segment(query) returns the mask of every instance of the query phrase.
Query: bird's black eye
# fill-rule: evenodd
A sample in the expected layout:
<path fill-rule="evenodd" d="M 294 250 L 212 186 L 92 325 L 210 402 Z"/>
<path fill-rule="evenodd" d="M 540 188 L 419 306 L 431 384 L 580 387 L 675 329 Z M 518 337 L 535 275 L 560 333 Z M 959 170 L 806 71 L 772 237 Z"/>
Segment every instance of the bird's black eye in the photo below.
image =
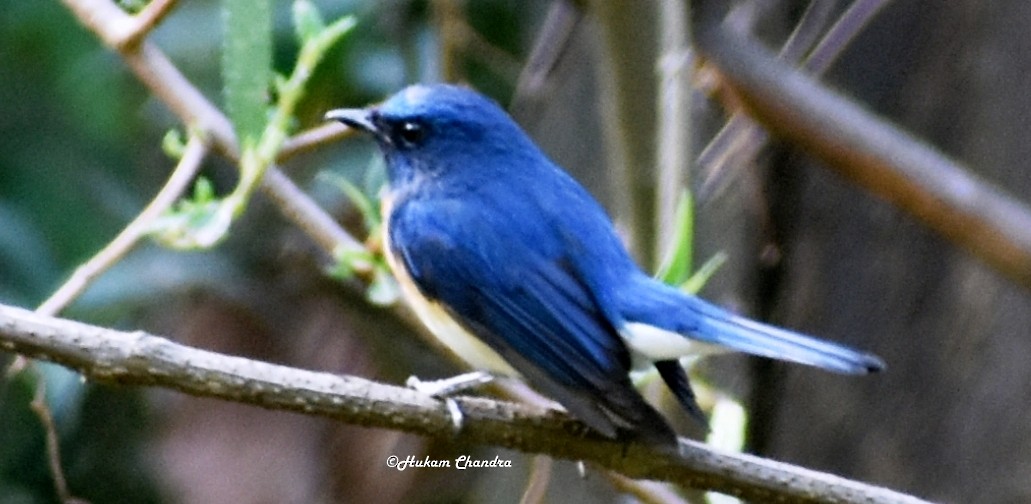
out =
<path fill-rule="evenodd" d="M 406 147 L 415 147 L 421 144 L 425 138 L 426 134 L 426 126 L 420 122 L 414 121 L 403 121 L 396 128 L 395 134 L 400 143 Z"/>

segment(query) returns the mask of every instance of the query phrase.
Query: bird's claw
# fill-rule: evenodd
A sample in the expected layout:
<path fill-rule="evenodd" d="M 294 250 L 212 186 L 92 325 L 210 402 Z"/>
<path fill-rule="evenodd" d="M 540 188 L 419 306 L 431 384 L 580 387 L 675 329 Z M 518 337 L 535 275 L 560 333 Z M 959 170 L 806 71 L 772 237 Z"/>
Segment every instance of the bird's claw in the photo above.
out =
<path fill-rule="evenodd" d="M 464 416 L 457 402 L 452 398 L 446 396 L 443 400 L 450 416 L 454 433 L 456 434 L 460 432 L 462 428 Z"/>
<path fill-rule="evenodd" d="M 408 387 L 434 397 L 441 398 L 484 384 L 488 383 L 493 380 L 493 376 L 488 373 L 481 371 L 475 371 L 444 379 L 429 381 L 423 381 L 415 376 L 410 376 L 405 383 Z"/>
<path fill-rule="evenodd" d="M 461 430 L 464 416 L 457 402 L 449 396 L 464 390 L 488 383 L 493 380 L 493 376 L 486 372 L 476 371 L 440 380 L 424 381 L 415 376 L 410 376 L 406 381 L 406 386 L 415 390 L 443 400 L 451 418 L 453 428 L 456 434 Z"/>

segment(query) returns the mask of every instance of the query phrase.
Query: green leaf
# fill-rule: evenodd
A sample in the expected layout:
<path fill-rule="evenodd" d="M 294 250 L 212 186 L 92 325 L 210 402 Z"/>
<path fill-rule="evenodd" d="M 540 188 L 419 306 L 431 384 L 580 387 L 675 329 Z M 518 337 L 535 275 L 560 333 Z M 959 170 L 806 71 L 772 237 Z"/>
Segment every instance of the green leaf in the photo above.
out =
<path fill-rule="evenodd" d="M 372 303 L 379 306 L 388 306 L 397 302 L 400 297 L 400 288 L 396 280 L 389 271 L 386 265 L 380 265 L 375 268 L 373 280 L 369 286 L 366 293 L 367 299 Z"/>
<path fill-rule="evenodd" d="M 318 177 L 335 185 L 343 192 L 363 216 L 363 221 L 367 231 L 372 232 L 379 228 L 380 222 L 380 216 L 375 203 L 373 199 L 367 195 L 358 187 L 348 179 L 339 175 L 330 173 L 320 173 Z"/>
<path fill-rule="evenodd" d="M 193 197 L 192 201 L 199 204 L 206 204 L 215 201 L 214 187 L 210 180 L 205 177 L 198 177 L 195 183 Z"/>
<path fill-rule="evenodd" d="M 711 257 L 703 264 L 701 268 L 688 278 L 688 279 L 679 285 L 681 289 L 692 294 L 697 294 L 712 276 L 726 261 L 728 257 L 727 254 L 721 251 Z"/>
<path fill-rule="evenodd" d="M 707 444 L 717 448 L 740 453 L 744 447 L 748 424 L 748 415 L 744 406 L 739 402 L 728 396 L 721 394 L 717 394 L 714 402 L 710 424 L 711 430 L 706 440 Z"/>
<path fill-rule="evenodd" d="M 165 154 L 171 158 L 177 160 L 181 159 L 185 151 L 186 144 L 182 134 L 178 129 L 170 129 L 163 137 L 161 146 Z"/>
<path fill-rule="evenodd" d="M 692 267 L 693 253 L 693 199 L 690 191 L 685 189 L 681 194 L 677 205 L 674 235 L 674 239 L 671 244 L 671 248 L 667 251 L 656 275 L 658 279 L 670 285 L 679 285 L 687 279 Z"/>
<path fill-rule="evenodd" d="M 183 250 L 207 249 L 221 242 L 227 234 L 233 215 L 233 207 L 225 200 L 216 199 L 211 182 L 202 177 L 196 183 L 192 199 L 185 199 L 178 202 L 174 209 L 157 219 L 151 224 L 148 234 L 161 245 L 171 248 Z"/>
<path fill-rule="evenodd" d="M 316 7 L 309 0 L 296 0 L 293 5 L 293 15 L 295 27 L 298 39 L 303 44 L 307 41 L 319 35 L 326 27 L 325 23 Z"/>
<path fill-rule="evenodd" d="M 268 93 L 273 78 L 272 61 L 272 0 L 223 0 L 223 20 L 224 34 L 222 58 L 223 88 L 227 110 L 241 144 L 258 141 L 267 121 Z"/>
<path fill-rule="evenodd" d="M 376 263 L 377 259 L 374 253 L 368 250 L 363 249 L 359 250 L 347 249 L 342 249 L 334 252 L 335 263 L 327 270 L 327 274 L 336 279 L 345 280 L 352 278 L 357 271 L 368 271 L 371 265 Z"/>
<path fill-rule="evenodd" d="M 132 14 L 136 14 L 142 11 L 148 5 L 149 1 L 147 0 L 118 0 L 118 4 L 122 9 L 128 13 Z"/>

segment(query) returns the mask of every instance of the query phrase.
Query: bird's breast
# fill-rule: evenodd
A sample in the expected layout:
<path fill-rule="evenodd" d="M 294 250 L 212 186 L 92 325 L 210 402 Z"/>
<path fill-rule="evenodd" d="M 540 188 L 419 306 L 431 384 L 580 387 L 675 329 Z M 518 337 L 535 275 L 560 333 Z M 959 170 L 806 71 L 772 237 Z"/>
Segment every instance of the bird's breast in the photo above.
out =
<path fill-rule="evenodd" d="M 518 372 L 513 368 L 496 352 L 476 337 L 450 315 L 440 303 L 425 296 L 412 278 L 403 260 L 398 259 L 389 229 L 390 221 L 397 202 L 389 192 L 382 197 L 381 210 L 383 218 L 382 235 L 384 255 L 401 288 L 402 296 L 420 320 L 440 343 L 462 360 L 474 368 L 509 376 L 519 376 Z"/>

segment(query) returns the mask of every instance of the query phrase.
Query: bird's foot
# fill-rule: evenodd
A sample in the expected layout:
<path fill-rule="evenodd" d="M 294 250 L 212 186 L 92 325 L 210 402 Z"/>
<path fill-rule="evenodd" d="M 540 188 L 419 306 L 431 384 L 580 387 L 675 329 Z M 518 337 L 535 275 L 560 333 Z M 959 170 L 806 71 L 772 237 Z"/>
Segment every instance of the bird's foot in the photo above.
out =
<path fill-rule="evenodd" d="M 491 374 L 481 371 L 477 371 L 439 380 L 423 381 L 413 375 L 406 380 L 406 386 L 418 391 L 443 400 L 451 418 L 453 428 L 456 433 L 461 430 L 463 419 L 463 414 L 457 402 L 449 396 L 462 391 L 491 382 L 493 378 Z"/>

